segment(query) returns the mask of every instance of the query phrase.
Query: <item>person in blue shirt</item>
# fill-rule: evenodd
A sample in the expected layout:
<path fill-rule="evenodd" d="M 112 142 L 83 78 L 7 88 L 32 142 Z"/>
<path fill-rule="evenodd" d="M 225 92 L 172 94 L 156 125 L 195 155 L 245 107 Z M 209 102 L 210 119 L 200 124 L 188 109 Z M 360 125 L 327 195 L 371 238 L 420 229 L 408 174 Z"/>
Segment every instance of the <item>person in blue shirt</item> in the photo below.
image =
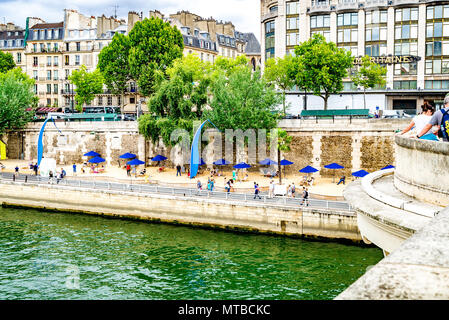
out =
<path fill-rule="evenodd" d="M 73 174 L 75 177 L 76 173 L 77 167 L 75 163 L 73 165 Z"/>

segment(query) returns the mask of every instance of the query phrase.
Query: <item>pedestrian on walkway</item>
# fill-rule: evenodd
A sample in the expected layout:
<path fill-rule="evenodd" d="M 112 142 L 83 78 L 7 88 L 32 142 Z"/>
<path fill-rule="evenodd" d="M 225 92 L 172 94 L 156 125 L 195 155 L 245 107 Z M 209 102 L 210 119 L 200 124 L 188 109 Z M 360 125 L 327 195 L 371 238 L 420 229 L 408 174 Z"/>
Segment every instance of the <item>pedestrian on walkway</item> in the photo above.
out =
<path fill-rule="evenodd" d="M 19 168 L 16 164 L 15 171 L 15 175 L 18 176 L 19 174 Z"/>
<path fill-rule="evenodd" d="M 36 177 L 38 173 L 38 167 L 37 162 L 35 165 L 34 163 L 33 170 L 35 174 Z"/>
<path fill-rule="evenodd" d="M 304 186 L 303 188 L 303 195 L 302 193 L 303 198 L 301 204 L 302 205 L 306 204 L 306 206 L 309 206 L 309 202 L 308 197 L 309 196 L 308 191 Z"/>
<path fill-rule="evenodd" d="M 51 184 L 53 184 L 53 172 L 51 171 L 49 171 L 49 179 L 48 183 Z"/>
<path fill-rule="evenodd" d="M 340 183 L 344 183 L 342 184 L 345 185 L 345 176 L 344 175 L 342 176 L 341 177 L 338 183 L 336 184 L 339 185 Z"/>
<path fill-rule="evenodd" d="M 288 185 L 287 190 L 287 197 L 292 197 L 292 189 L 291 185 Z"/>
<path fill-rule="evenodd" d="M 176 175 L 176 176 L 180 175 L 178 176 L 182 176 L 181 173 L 181 166 L 178 164 L 176 167 L 177 172 Z"/>
<path fill-rule="evenodd" d="M 211 188 L 210 191 L 213 192 L 214 188 L 215 181 L 213 180 L 215 179 L 211 179 L 210 184 Z"/>
<path fill-rule="evenodd" d="M 295 198 L 295 193 L 296 189 L 295 191 L 295 185 L 293 181 L 292 186 L 292 197 Z"/>
<path fill-rule="evenodd" d="M 127 175 L 127 176 L 131 176 L 131 167 L 128 163 L 126 167 Z"/>
<path fill-rule="evenodd" d="M 72 167 L 73 169 L 73 176 L 76 176 L 77 168 L 76 164 L 74 163 Z"/>
<path fill-rule="evenodd" d="M 271 198 L 272 198 L 274 193 L 274 189 L 275 185 L 273 180 L 270 181 L 269 189 L 269 193 L 268 197 Z"/>
<path fill-rule="evenodd" d="M 255 181 L 254 184 L 254 190 L 255 194 L 254 198 L 255 200 L 257 196 L 260 200 L 261 198 L 259 194 L 260 191 L 259 186 Z"/>
<path fill-rule="evenodd" d="M 200 180 L 198 180 L 197 183 L 197 189 L 199 195 L 202 189 L 202 185 Z"/>

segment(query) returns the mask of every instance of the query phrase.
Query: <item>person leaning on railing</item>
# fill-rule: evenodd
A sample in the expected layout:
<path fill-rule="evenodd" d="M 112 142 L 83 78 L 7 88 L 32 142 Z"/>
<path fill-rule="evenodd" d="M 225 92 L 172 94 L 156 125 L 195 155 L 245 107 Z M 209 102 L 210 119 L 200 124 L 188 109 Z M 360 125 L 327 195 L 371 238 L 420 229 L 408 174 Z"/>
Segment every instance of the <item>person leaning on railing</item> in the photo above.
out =
<path fill-rule="evenodd" d="M 416 136 L 418 138 L 422 138 L 432 127 L 432 126 L 436 125 L 440 128 L 444 141 L 449 142 L 449 94 L 447 94 L 444 100 L 444 108 L 434 113 L 430 121 Z"/>
<path fill-rule="evenodd" d="M 421 114 L 418 115 L 413 118 L 408 127 L 403 130 L 399 133 L 399 135 L 403 135 L 407 134 L 408 137 L 416 136 L 416 134 L 420 133 L 424 127 L 428 124 L 432 117 L 435 111 L 435 107 L 430 104 L 426 102 L 421 106 L 422 110 Z"/>

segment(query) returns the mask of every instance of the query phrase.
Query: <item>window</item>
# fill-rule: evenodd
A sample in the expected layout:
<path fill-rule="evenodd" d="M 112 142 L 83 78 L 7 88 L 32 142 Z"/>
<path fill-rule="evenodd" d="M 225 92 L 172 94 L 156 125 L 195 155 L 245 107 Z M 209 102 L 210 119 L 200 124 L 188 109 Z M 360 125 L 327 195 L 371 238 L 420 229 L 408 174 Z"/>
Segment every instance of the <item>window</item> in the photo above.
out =
<path fill-rule="evenodd" d="M 267 60 L 270 58 L 274 57 L 275 49 L 275 25 L 274 21 L 270 21 L 266 23 L 265 24 L 265 59 Z"/>
<path fill-rule="evenodd" d="M 279 6 L 275 5 L 269 8 L 270 13 L 271 12 L 277 12 L 278 11 L 278 7 Z"/>
<path fill-rule="evenodd" d="M 66 51 L 69 51 L 70 49 L 70 43 L 67 42 L 66 45 Z"/>
<path fill-rule="evenodd" d="M 31 52 L 37 52 L 37 44 L 34 43 L 33 46 L 33 51 Z"/>
<path fill-rule="evenodd" d="M 337 17 L 337 26 L 348 26 L 352 25 L 357 26 L 358 24 L 358 13 L 345 13 L 343 14 L 338 14 Z"/>
<path fill-rule="evenodd" d="M 122 103 L 122 100 L 121 96 L 119 96 L 117 97 L 118 103 L 119 107 Z"/>
<path fill-rule="evenodd" d="M 76 42 L 76 51 L 80 51 L 81 47 L 80 49 L 80 42 Z"/>
<path fill-rule="evenodd" d="M 48 56 L 47 59 L 47 66 L 51 66 L 52 64 L 52 57 Z"/>
<path fill-rule="evenodd" d="M 387 48 L 386 43 L 382 43 L 380 44 L 376 44 L 366 45 L 365 48 L 365 54 L 371 56 L 377 56 L 386 55 L 387 51 Z"/>
<path fill-rule="evenodd" d="M 36 66 L 34 67 L 38 66 L 38 57 L 33 57 L 33 66 Z"/>
<path fill-rule="evenodd" d="M 415 80 L 409 80 L 411 81 L 405 80 L 407 81 L 394 81 L 393 84 L 393 89 L 398 90 L 417 89 L 417 81 Z"/>
<path fill-rule="evenodd" d="M 394 67 L 394 74 L 397 75 L 416 75 L 417 73 L 417 63 L 415 62 L 413 63 L 409 63 L 395 64 Z"/>
<path fill-rule="evenodd" d="M 47 98 L 47 106 L 51 106 L 51 99 L 49 98 Z"/>
<path fill-rule="evenodd" d="M 53 79 L 56 80 L 60 80 L 58 79 L 59 77 L 58 70 L 54 70 L 53 73 Z"/>
<path fill-rule="evenodd" d="M 56 95 L 58 92 L 58 84 L 54 84 L 54 91 L 53 91 Z"/>
<path fill-rule="evenodd" d="M 107 99 L 107 105 L 110 106 L 112 105 L 112 96 L 108 96 Z"/>
<path fill-rule="evenodd" d="M 53 61 L 54 66 L 58 66 L 59 62 L 58 58 L 59 57 L 55 56 L 53 58 L 54 63 Z"/>
<path fill-rule="evenodd" d="M 54 43 L 54 52 L 57 52 L 58 50 L 58 43 Z"/>
<path fill-rule="evenodd" d="M 441 59 L 443 60 L 437 59 L 433 59 L 435 60 L 426 60 L 425 69 L 425 73 L 428 74 L 449 74 L 449 59 Z"/>
<path fill-rule="evenodd" d="M 38 80 L 38 71 L 37 70 L 33 70 L 33 79 Z"/>
<path fill-rule="evenodd" d="M 70 71 L 67 69 L 65 69 L 65 80 L 67 80 L 70 74 Z"/>
<path fill-rule="evenodd" d="M 69 55 L 66 55 L 65 58 L 65 64 L 66 66 L 69 65 L 69 60 L 70 62 Z"/>
<path fill-rule="evenodd" d="M 447 80 L 426 80 L 425 83 L 425 89 L 449 89 L 449 81 Z"/>
<path fill-rule="evenodd" d="M 299 12 L 299 2 L 287 2 L 286 5 L 286 14 L 289 15 L 298 14 Z"/>
<path fill-rule="evenodd" d="M 47 72 L 47 80 L 51 80 L 51 72 L 49 69 Z"/>
<path fill-rule="evenodd" d="M 310 28 L 326 28 L 330 27 L 330 15 L 319 15 L 317 16 L 311 16 L 310 19 Z"/>
<path fill-rule="evenodd" d="M 75 65 L 79 65 L 80 63 L 80 56 L 79 55 L 75 55 Z"/>
<path fill-rule="evenodd" d="M 47 93 L 50 94 L 51 94 L 51 84 L 47 84 Z"/>
<path fill-rule="evenodd" d="M 101 97 L 98 97 L 98 104 L 99 106 L 103 105 L 103 97 L 99 96 Z"/>
<path fill-rule="evenodd" d="M 17 58 L 16 59 L 18 64 L 20 64 L 22 61 L 22 57 L 21 53 L 17 53 Z"/>
<path fill-rule="evenodd" d="M 130 97 L 130 104 L 134 104 L 135 102 L 135 98 L 134 97 Z"/>
<path fill-rule="evenodd" d="M 298 29 L 299 29 L 299 17 L 295 17 L 291 18 L 287 18 L 287 30 Z"/>
<path fill-rule="evenodd" d="M 358 30 L 355 28 L 351 28 L 353 29 L 339 29 L 337 33 L 337 41 L 338 43 L 347 42 L 357 42 L 358 34 Z"/>
<path fill-rule="evenodd" d="M 409 21 L 417 21 L 418 19 L 418 8 L 403 8 L 401 9 L 396 9 L 395 12 L 395 20 L 396 22 Z"/>
<path fill-rule="evenodd" d="M 299 45 L 299 33 L 287 33 L 287 45 L 290 46 L 294 46 Z"/>
<path fill-rule="evenodd" d="M 380 10 L 378 11 L 367 11 L 365 14 L 365 24 L 378 24 L 387 23 L 387 10 Z"/>

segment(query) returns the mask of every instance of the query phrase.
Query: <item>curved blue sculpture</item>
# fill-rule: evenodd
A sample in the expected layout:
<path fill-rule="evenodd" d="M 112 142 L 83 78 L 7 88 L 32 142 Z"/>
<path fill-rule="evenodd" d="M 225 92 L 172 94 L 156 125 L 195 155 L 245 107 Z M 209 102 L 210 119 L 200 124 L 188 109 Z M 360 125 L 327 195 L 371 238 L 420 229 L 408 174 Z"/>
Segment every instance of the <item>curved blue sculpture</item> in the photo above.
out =
<path fill-rule="evenodd" d="M 207 119 L 200 126 L 197 130 L 194 136 L 191 147 L 190 169 L 190 178 L 193 179 L 197 174 L 199 166 L 201 165 L 200 158 L 199 150 L 199 146 L 201 131 L 203 127 L 207 122 L 211 123 L 214 127 L 218 129 L 211 121 Z"/>
<path fill-rule="evenodd" d="M 48 121 L 51 120 L 52 120 L 56 128 L 59 132 L 60 133 L 62 133 L 57 127 L 53 117 L 48 117 L 44 122 L 41 128 L 38 139 L 38 143 L 37 154 L 38 152 L 37 159 L 37 165 L 39 168 L 42 159 L 43 153 L 43 138 L 45 127 Z"/>

